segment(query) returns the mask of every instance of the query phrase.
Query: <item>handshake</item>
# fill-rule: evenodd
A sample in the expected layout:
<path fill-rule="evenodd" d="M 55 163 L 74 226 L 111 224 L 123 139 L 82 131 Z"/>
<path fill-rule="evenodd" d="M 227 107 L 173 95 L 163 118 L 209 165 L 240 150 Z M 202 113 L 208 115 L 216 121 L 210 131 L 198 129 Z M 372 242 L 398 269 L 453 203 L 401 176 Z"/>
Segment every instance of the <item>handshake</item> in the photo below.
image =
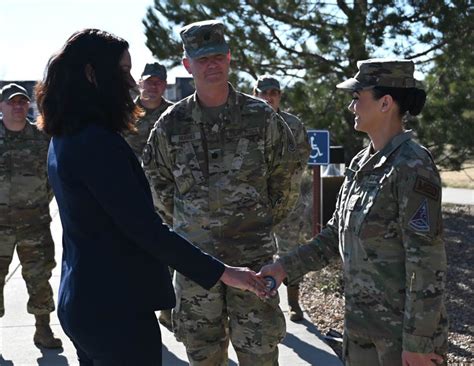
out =
<path fill-rule="evenodd" d="M 226 266 L 225 270 L 220 279 L 224 283 L 229 286 L 253 292 L 261 298 L 267 298 L 276 295 L 278 288 L 287 276 L 287 274 L 282 265 L 277 260 L 277 262 L 263 266 L 258 274 L 248 268 L 242 267 L 238 267 Z"/>

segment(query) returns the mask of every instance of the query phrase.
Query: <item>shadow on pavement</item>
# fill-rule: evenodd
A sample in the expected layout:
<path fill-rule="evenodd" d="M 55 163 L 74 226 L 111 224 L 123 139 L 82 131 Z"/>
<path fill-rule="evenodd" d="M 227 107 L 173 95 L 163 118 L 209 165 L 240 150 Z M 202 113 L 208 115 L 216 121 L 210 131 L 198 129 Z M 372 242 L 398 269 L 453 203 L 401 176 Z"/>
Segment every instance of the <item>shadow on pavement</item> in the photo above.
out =
<path fill-rule="evenodd" d="M 186 366 L 189 364 L 188 363 L 178 358 L 171 352 L 168 349 L 164 344 L 162 347 L 162 356 L 163 364 L 165 365 L 182 366 Z"/>
<path fill-rule="evenodd" d="M 303 325 L 306 327 L 307 331 L 319 338 L 323 337 L 315 325 L 310 321 L 306 318 L 305 318 L 301 321 L 297 323 Z"/>
<path fill-rule="evenodd" d="M 282 343 L 289 348 L 290 348 L 298 355 L 300 359 L 305 361 L 312 365 L 314 365 L 317 360 L 320 359 L 322 354 L 325 354 L 324 359 L 330 358 L 334 359 L 334 364 L 339 366 L 340 360 L 335 356 L 331 355 L 327 355 L 328 352 L 300 339 L 300 338 L 291 333 L 287 332 L 287 333 Z M 320 332 L 317 329 L 311 322 L 305 319 L 299 323 L 306 327 L 308 332 L 312 333 L 316 337 L 320 338 L 321 336 Z M 329 364 L 324 366 L 330 366 Z"/>
<path fill-rule="evenodd" d="M 188 362 L 183 361 L 175 356 L 172 352 L 169 351 L 167 347 L 164 344 L 162 347 L 162 355 L 163 365 L 184 366 L 188 366 Z M 229 360 L 229 366 L 238 366 L 236 363 L 231 360 Z M 1 363 L 0 366 L 4 366 Z"/>
<path fill-rule="evenodd" d="M 60 353 L 64 352 L 63 349 L 42 349 L 40 348 L 42 355 L 41 357 L 37 359 L 38 365 L 39 366 L 67 366 L 69 365 L 68 361 L 66 357 L 60 354 Z M 0 366 L 2 366 L 2 364 L 0 364 Z"/>

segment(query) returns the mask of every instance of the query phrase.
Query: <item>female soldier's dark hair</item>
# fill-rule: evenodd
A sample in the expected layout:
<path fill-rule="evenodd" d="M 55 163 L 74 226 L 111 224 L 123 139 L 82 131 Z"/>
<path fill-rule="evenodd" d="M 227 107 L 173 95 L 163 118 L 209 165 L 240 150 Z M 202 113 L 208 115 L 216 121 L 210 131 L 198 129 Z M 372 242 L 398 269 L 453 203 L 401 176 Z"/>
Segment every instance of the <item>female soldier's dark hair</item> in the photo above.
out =
<path fill-rule="evenodd" d="M 400 116 L 404 116 L 407 111 L 410 115 L 415 116 L 419 114 L 423 108 L 426 100 L 426 94 L 423 89 L 413 88 L 403 88 L 381 87 L 376 87 L 372 88 L 374 99 L 378 100 L 385 95 L 390 95 L 395 101 L 399 107 Z"/>
<path fill-rule="evenodd" d="M 129 80 L 119 65 L 120 59 L 129 46 L 125 40 L 107 32 L 96 29 L 87 29 L 74 33 L 66 42 L 62 49 L 49 60 L 45 73 L 43 81 L 38 84 L 35 89 L 38 106 L 41 115 L 38 120 L 38 127 L 52 136 L 74 133 L 89 123 L 95 123 L 117 132 L 134 129 L 133 125 L 140 111 L 133 101 L 129 93 L 131 86 Z M 86 76 L 86 69 L 92 70 L 92 80 Z"/>

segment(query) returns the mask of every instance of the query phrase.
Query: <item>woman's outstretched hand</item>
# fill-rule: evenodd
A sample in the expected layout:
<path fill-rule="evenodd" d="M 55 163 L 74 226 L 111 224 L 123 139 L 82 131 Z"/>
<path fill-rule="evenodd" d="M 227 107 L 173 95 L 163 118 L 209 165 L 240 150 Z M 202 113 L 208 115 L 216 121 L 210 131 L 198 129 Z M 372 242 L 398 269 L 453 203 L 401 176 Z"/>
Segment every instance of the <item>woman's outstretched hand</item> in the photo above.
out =
<path fill-rule="evenodd" d="M 261 298 L 265 298 L 269 296 L 270 292 L 267 287 L 267 283 L 264 278 L 259 276 L 253 271 L 248 268 L 238 267 L 226 266 L 225 270 L 220 279 L 224 283 L 229 286 L 245 290 L 251 291 Z"/>

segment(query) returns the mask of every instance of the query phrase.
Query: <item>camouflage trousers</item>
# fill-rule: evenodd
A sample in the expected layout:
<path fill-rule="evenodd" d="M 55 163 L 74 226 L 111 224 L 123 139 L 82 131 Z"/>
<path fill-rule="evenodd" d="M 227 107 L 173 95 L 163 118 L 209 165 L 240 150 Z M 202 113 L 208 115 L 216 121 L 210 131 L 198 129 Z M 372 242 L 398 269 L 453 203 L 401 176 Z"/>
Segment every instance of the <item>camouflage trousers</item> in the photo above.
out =
<path fill-rule="evenodd" d="M 402 366 L 402 340 L 396 338 L 388 339 L 377 337 L 378 338 L 373 338 L 351 335 L 350 336 L 347 331 L 344 332 L 343 349 L 343 353 L 345 362 L 345 366 Z M 443 363 L 438 365 L 447 366 L 446 362 L 447 344 L 445 344 L 446 349 L 442 351 L 438 349 L 434 351 L 443 357 L 444 361 Z"/>
<path fill-rule="evenodd" d="M 39 315 L 43 315 L 51 313 L 54 309 L 53 293 L 49 281 L 52 271 L 56 264 L 54 260 L 54 245 L 50 231 L 49 224 L 45 225 L 25 228 L 0 227 L 0 317 L 4 315 L 4 300 L 3 291 L 10 264 L 12 260 L 15 247 L 22 267 L 22 275 L 26 283 L 29 296 L 29 300 L 27 306 L 27 311 L 32 314 Z"/>
<path fill-rule="evenodd" d="M 279 306 L 279 296 L 263 301 L 252 293 L 228 287 L 219 281 L 209 292 L 177 272 L 175 278 L 175 288 L 177 300 L 177 304 L 173 312 L 173 326 L 176 338 L 185 345 L 190 365 L 195 366 L 219 366 L 228 365 L 228 345 L 231 340 L 241 366 L 273 366 L 278 365 L 278 345 L 285 335 L 286 326 L 284 316 Z"/>

